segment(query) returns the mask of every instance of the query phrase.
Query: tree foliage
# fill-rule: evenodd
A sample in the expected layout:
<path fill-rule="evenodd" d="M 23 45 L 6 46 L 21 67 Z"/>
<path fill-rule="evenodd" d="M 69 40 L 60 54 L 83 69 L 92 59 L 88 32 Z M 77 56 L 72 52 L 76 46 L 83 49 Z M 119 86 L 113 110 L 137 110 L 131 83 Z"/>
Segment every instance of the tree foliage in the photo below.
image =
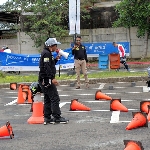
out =
<path fill-rule="evenodd" d="M 119 14 L 119 16 L 118 20 L 113 23 L 113 27 L 117 27 L 124 26 L 122 27 L 128 28 L 136 26 L 138 28 L 137 35 L 139 37 L 141 37 L 145 35 L 145 33 L 146 33 L 150 34 L 150 0 L 122 0 L 121 2 L 116 5 L 116 10 Z"/>
<path fill-rule="evenodd" d="M 11 12 L 12 11 L 17 11 L 20 15 L 21 24 L 18 24 L 23 26 L 20 26 L 17 25 L 18 29 L 25 31 L 31 38 L 34 42 L 36 47 L 43 45 L 44 41 L 49 37 L 54 37 L 54 36 L 62 38 L 61 37 L 65 35 L 66 35 L 66 30 L 68 30 L 68 25 L 65 24 L 69 24 L 68 18 L 69 12 L 69 4 L 68 0 L 8 0 L 2 8 L 3 8 L 3 10 Z M 88 13 L 88 11 L 85 6 L 90 5 L 88 0 L 84 0 L 81 4 L 81 19 L 86 19 L 90 17 Z M 21 15 L 22 13 L 33 12 L 29 15 L 25 16 Z"/>

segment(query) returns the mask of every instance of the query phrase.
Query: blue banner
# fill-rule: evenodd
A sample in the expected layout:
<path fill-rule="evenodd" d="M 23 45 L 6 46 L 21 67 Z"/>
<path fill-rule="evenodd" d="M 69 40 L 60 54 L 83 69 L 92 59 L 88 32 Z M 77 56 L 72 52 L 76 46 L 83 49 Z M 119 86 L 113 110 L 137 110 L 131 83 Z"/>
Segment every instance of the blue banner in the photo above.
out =
<path fill-rule="evenodd" d="M 10 53 L 0 52 L 0 70 L 7 71 L 39 71 L 39 66 L 40 54 L 30 55 L 18 54 Z M 106 42 L 108 43 L 83 43 L 83 44 L 86 48 L 87 52 L 87 56 L 89 54 L 103 54 L 107 55 L 111 53 L 118 53 L 118 49 L 115 47 L 113 47 L 112 43 Z M 66 59 L 62 56 L 56 65 L 56 66 L 57 71 L 60 65 L 61 67 L 61 69 L 66 69 L 73 68 L 74 66 L 74 57 L 72 54 L 72 48 L 68 48 L 63 51 L 69 53 L 68 58 Z M 123 45 L 125 49 L 127 56 L 129 55 L 130 51 L 130 46 L 129 42 L 118 42 L 118 43 Z M 58 54 L 56 52 L 53 53 L 53 54 L 55 58 Z M 73 46 L 73 43 L 70 45 Z"/>
<path fill-rule="evenodd" d="M 87 55 L 88 54 L 98 54 L 102 55 L 103 54 L 107 55 L 111 53 L 119 53 L 118 50 L 118 48 L 113 46 L 112 43 L 113 42 L 100 42 L 96 43 L 82 43 L 86 48 Z M 128 42 L 116 42 L 119 44 L 123 45 L 124 48 L 127 55 L 128 57 L 130 53 L 130 43 Z M 73 47 L 74 43 L 71 43 L 71 47 Z"/>
<path fill-rule="evenodd" d="M 39 71 L 39 66 L 40 54 L 30 55 L 18 54 L 10 53 L 0 52 L 0 70 L 5 71 Z M 60 65 L 61 69 L 66 69 L 73 68 L 74 66 L 74 57 L 72 55 L 72 49 L 70 48 L 63 51 L 70 53 L 69 54 L 67 59 L 66 59 L 62 56 L 60 60 L 57 62 L 56 67 L 57 71 L 58 70 Z M 53 54 L 55 58 L 58 54 L 56 52 L 53 53 Z"/>

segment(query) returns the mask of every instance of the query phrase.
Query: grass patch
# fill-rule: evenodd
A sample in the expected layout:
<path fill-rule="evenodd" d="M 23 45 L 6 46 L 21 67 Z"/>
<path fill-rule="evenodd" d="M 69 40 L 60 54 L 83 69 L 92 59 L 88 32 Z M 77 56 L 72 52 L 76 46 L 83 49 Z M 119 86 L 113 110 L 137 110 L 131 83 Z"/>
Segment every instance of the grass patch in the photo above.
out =
<path fill-rule="evenodd" d="M 107 71 L 92 73 L 88 74 L 88 78 L 105 78 L 116 77 L 120 77 L 137 76 L 141 76 L 145 77 L 149 75 L 148 74 L 147 72 L 120 72 L 122 71 L 117 72 L 112 70 L 113 71 Z M 34 82 L 38 81 L 38 75 L 12 75 L 0 73 L 0 83 L 5 83 L 18 82 L 16 83 L 25 82 Z M 60 77 L 57 75 L 56 74 L 56 79 L 59 80 L 63 80 L 76 79 L 76 75 L 69 75 L 69 76 L 66 74 L 61 74 Z M 84 78 L 83 74 L 81 74 L 81 78 Z"/>

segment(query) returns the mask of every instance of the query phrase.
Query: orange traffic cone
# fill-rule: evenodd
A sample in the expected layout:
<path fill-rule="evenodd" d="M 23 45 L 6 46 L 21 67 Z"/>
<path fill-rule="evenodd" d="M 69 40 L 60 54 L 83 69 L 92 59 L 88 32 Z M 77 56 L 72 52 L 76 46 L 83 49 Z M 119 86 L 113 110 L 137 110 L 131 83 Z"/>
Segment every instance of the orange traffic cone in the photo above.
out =
<path fill-rule="evenodd" d="M 16 90 L 17 88 L 17 83 L 10 83 L 10 90 Z"/>
<path fill-rule="evenodd" d="M 126 130 L 129 130 L 140 127 L 148 127 L 148 122 L 146 114 L 142 112 L 133 112 L 132 115 L 133 113 L 133 118 L 131 122 L 127 125 Z"/>
<path fill-rule="evenodd" d="M 128 112 L 128 110 L 125 106 L 121 104 L 121 99 L 112 99 L 110 102 L 110 111 L 117 111 Z"/>
<path fill-rule="evenodd" d="M 108 100 L 112 100 L 112 98 L 108 96 L 101 92 L 101 90 L 97 90 L 99 91 L 96 91 L 95 96 L 95 100 L 103 99 Z"/>
<path fill-rule="evenodd" d="M 29 88 L 29 86 L 27 85 L 22 85 L 22 91 L 24 91 L 28 92 Z"/>
<path fill-rule="evenodd" d="M 140 111 L 143 112 L 148 113 L 148 105 L 150 105 L 150 101 L 141 101 L 140 104 Z"/>
<path fill-rule="evenodd" d="M 150 121 L 150 105 L 148 105 L 148 112 L 147 119 L 149 123 Z"/>
<path fill-rule="evenodd" d="M 0 128 L 0 137 L 10 136 L 11 139 L 14 138 L 14 134 L 12 128 L 12 127 L 8 121 L 6 124 L 6 125 Z"/>
<path fill-rule="evenodd" d="M 23 97 L 25 102 L 27 99 L 27 95 L 29 94 L 25 91 L 22 91 Z"/>
<path fill-rule="evenodd" d="M 30 89 L 28 89 L 28 102 L 26 102 L 31 104 L 33 102 L 32 99 L 32 94 Z"/>
<path fill-rule="evenodd" d="M 124 140 L 125 149 L 123 150 L 144 150 L 144 149 L 141 142 L 137 141 L 129 140 Z"/>
<path fill-rule="evenodd" d="M 20 85 L 18 90 L 18 94 L 17 103 L 19 104 L 23 104 L 25 101 L 24 96 L 23 98 L 22 85 Z"/>
<path fill-rule="evenodd" d="M 70 107 L 70 111 L 74 111 L 78 110 L 83 111 L 88 111 L 92 110 L 88 107 L 80 103 L 79 103 L 77 99 L 75 99 L 71 101 Z"/>
<path fill-rule="evenodd" d="M 40 102 L 36 101 L 38 102 L 33 102 L 33 111 L 32 116 L 26 121 L 30 124 L 40 124 L 44 123 L 43 110 L 43 102 Z"/>
<path fill-rule="evenodd" d="M 33 112 L 33 103 L 31 103 L 30 113 L 31 112 Z"/>

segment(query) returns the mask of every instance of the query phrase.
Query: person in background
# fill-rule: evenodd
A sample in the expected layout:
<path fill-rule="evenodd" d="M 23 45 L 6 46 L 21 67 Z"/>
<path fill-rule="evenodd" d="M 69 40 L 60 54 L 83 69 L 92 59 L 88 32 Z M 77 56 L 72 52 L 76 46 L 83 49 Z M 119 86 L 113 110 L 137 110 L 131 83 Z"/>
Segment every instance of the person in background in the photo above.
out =
<path fill-rule="evenodd" d="M 3 46 L 2 48 L 2 52 L 11 53 L 11 51 L 7 46 Z"/>
<path fill-rule="evenodd" d="M 126 55 L 124 47 L 120 44 L 118 44 L 115 42 L 113 42 L 113 46 L 118 48 L 118 49 L 120 56 L 120 64 L 121 62 L 124 66 L 126 70 L 127 68 L 127 71 L 129 71 L 129 67 L 127 63 L 126 62 Z"/>
<path fill-rule="evenodd" d="M 74 55 L 75 63 L 75 71 L 77 75 L 77 85 L 76 89 L 80 89 L 80 71 L 81 69 L 84 76 L 85 80 L 86 88 L 89 88 L 89 82 L 88 78 L 87 71 L 86 63 L 88 62 L 86 50 L 85 45 L 84 47 L 81 43 L 81 36 L 77 36 L 76 39 L 74 46 L 72 49 L 72 55 Z"/>
<path fill-rule="evenodd" d="M 61 111 L 59 106 L 60 98 L 56 87 L 58 84 L 57 80 L 55 78 L 56 70 L 55 66 L 57 62 L 60 57 L 58 54 L 55 59 L 51 53 L 57 50 L 57 45 L 62 43 L 58 42 L 57 42 L 56 38 L 48 38 L 45 43 L 45 46 L 41 54 L 39 66 L 40 69 L 39 74 L 39 84 L 42 89 L 44 96 L 44 125 L 48 124 L 49 123 L 66 123 L 70 120 L 64 119 L 66 118 L 61 117 Z M 51 114 L 54 117 L 52 118 L 51 119 Z"/>

